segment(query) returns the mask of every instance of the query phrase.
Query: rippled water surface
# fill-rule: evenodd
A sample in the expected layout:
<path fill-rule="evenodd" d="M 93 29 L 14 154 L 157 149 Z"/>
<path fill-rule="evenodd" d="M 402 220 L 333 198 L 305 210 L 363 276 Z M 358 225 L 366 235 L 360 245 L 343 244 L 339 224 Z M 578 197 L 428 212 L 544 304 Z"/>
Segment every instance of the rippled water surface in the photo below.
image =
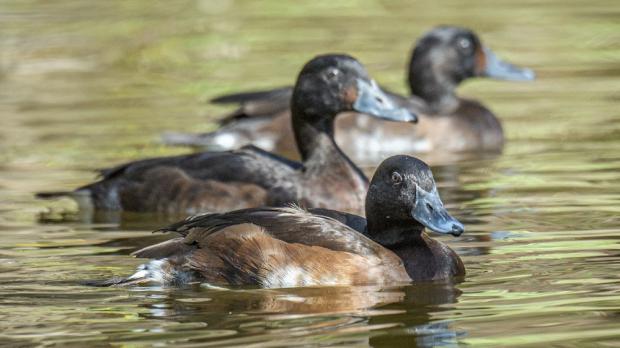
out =
<path fill-rule="evenodd" d="M 572 1 L 391 1 L 367 0 L 302 2 L 213 0 L 191 1 L 81 1 L 3 0 L 0 11 L 0 345 L 15 346 L 331 346 L 489 346 L 620 346 L 620 4 L 614 0 Z M 414 39 L 432 26 L 443 23 L 470 26 L 502 57 L 537 70 L 539 80 L 529 84 L 479 80 L 466 83 L 459 92 L 482 100 L 501 117 L 509 140 L 502 157 L 462 161 L 433 168 L 445 203 L 469 228 L 462 238 L 440 238 L 461 253 L 469 273 L 463 284 L 420 284 L 396 288 L 348 287 L 273 290 L 188 288 L 99 289 L 79 285 L 79 281 L 128 274 L 141 262 L 127 255 L 140 247 L 168 237 L 149 232 L 167 222 L 152 216 L 126 215 L 116 223 L 92 223 L 75 213 L 72 201 L 35 201 L 33 192 L 48 189 L 69 189 L 94 179 L 93 169 L 140 157 L 189 152 L 157 145 L 159 135 L 163 130 L 206 131 L 215 127 L 208 119 L 227 110 L 206 104 L 204 100 L 225 92 L 290 84 L 300 66 L 313 55 L 330 51 L 349 52 L 364 62 L 377 80 L 404 93 L 404 68 Z"/>

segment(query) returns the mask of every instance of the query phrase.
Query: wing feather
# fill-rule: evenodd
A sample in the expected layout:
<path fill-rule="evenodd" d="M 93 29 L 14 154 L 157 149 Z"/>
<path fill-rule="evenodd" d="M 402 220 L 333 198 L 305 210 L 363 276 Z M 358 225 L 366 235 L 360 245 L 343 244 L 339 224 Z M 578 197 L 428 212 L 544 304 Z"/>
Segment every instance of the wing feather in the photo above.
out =
<path fill-rule="evenodd" d="M 361 255 L 370 255 L 384 252 L 384 248 L 359 232 L 332 217 L 324 215 L 316 215 L 297 207 L 287 208 L 251 208 L 220 214 L 205 214 L 191 217 L 181 222 L 169 226 L 160 230 L 176 232 L 185 237 L 185 243 L 198 242 L 221 230 L 234 225 L 251 224 L 261 227 L 270 236 L 288 243 L 297 243 L 312 246 L 318 246 L 337 251 L 343 251 Z"/>
<path fill-rule="evenodd" d="M 287 110 L 290 106 L 290 99 L 292 95 L 292 87 L 288 86 L 271 90 L 248 92 L 244 92 L 226 95 L 214 98 L 211 102 L 217 104 L 240 104 L 239 108 L 219 120 L 220 125 L 226 125 L 241 119 L 261 117 L 268 117 L 273 116 L 280 112 Z"/>

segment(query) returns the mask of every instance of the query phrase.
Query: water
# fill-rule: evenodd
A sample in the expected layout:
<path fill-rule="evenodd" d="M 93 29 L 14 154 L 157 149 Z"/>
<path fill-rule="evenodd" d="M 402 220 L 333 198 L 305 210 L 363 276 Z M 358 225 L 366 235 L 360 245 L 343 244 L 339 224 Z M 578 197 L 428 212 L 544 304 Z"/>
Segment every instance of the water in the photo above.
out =
<path fill-rule="evenodd" d="M 8 346 L 324 346 L 469 346 L 620 346 L 620 94 L 620 7 L 617 1 L 451 1 L 319 1 L 285 6 L 281 1 L 68 1 L 5 0 L 0 5 L 0 266 L 0 344 Z M 444 202 L 469 228 L 462 238 L 440 238 L 461 253 L 469 272 L 465 282 L 456 285 L 426 284 L 395 288 L 347 287 L 274 290 L 187 288 L 98 289 L 81 286 L 79 281 L 128 274 L 141 262 L 127 255 L 140 247 L 167 238 L 149 233 L 166 222 L 154 217 L 126 214 L 120 223 L 88 223 L 71 212 L 75 207 L 71 201 L 45 202 L 32 198 L 37 190 L 72 188 L 95 179 L 91 170 L 142 157 L 187 152 L 156 144 L 162 130 L 206 131 L 214 128 L 208 118 L 227 109 L 204 104 L 204 100 L 225 92 L 290 84 L 300 66 L 313 55 L 330 51 L 347 51 L 362 60 L 377 79 L 394 90 L 405 91 L 403 71 L 413 40 L 430 27 L 445 22 L 474 28 L 501 57 L 536 70 L 539 78 L 535 83 L 514 83 L 478 80 L 466 83 L 460 94 L 480 98 L 501 117 L 509 139 L 501 158 L 469 160 L 434 168 Z M 50 222 L 38 221 L 42 212 Z"/>

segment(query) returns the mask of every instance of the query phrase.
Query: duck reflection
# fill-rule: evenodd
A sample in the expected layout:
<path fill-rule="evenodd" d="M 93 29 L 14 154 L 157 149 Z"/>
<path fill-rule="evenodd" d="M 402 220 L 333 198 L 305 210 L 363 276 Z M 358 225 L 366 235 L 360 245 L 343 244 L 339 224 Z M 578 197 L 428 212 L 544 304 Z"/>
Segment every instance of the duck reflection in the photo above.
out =
<path fill-rule="evenodd" d="M 39 213 L 38 222 L 44 224 L 63 224 L 67 223 L 74 224 L 87 224 L 94 225 L 93 229 L 102 231 L 111 230 L 128 230 L 132 231 L 139 230 L 154 230 L 160 227 L 186 218 L 188 214 L 169 214 L 141 213 L 121 211 L 96 211 L 85 209 L 81 209 L 77 211 L 68 211 L 63 208 L 59 210 L 55 208 L 51 208 L 46 211 Z"/>
<path fill-rule="evenodd" d="M 327 344 L 344 343 L 364 346 L 381 347 L 405 346 L 415 347 L 457 346 L 457 339 L 466 333 L 456 330 L 450 321 L 435 321 L 441 311 L 451 310 L 449 304 L 456 303 L 461 292 L 453 282 L 429 282 L 392 287 L 363 286 L 351 287 L 327 287 L 276 289 L 240 289 L 230 290 L 206 288 L 198 285 L 192 287 L 146 296 L 150 299 L 144 306 L 150 310 L 142 316 L 151 319 L 157 319 L 206 323 L 209 330 L 232 330 L 237 332 L 235 340 L 242 336 L 260 333 L 260 340 L 286 339 L 291 337 L 291 328 L 295 330 L 294 336 L 304 337 L 321 336 L 321 341 Z M 137 289 L 133 291 L 153 291 L 144 289 Z"/>
<path fill-rule="evenodd" d="M 459 347 L 458 339 L 467 333 L 454 327 L 452 320 L 433 320 L 433 318 L 441 317 L 440 313 L 453 309 L 448 305 L 457 303 L 462 292 L 452 283 L 419 283 L 403 289 L 405 295 L 403 301 L 398 304 L 394 303 L 383 306 L 381 310 L 388 310 L 402 307 L 406 312 L 391 315 L 370 317 L 369 325 L 379 325 L 389 322 L 398 322 L 401 326 L 383 334 L 372 336 L 369 341 L 371 347 L 395 347 L 399 346 L 412 347 Z"/>

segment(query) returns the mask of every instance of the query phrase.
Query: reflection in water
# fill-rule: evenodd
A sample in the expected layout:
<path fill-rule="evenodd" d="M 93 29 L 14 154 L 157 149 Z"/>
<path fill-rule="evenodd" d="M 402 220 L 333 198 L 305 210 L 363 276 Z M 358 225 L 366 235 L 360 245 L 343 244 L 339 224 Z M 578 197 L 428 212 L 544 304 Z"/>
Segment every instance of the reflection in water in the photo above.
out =
<path fill-rule="evenodd" d="M 278 318 L 288 315 L 319 314 L 328 315 L 340 313 L 352 313 L 388 303 L 400 302 L 405 295 L 400 288 L 381 288 L 373 286 L 361 287 L 326 287 L 279 289 L 243 289 L 232 290 L 215 288 L 211 289 L 207 285 L 197 286 L 205 288 L 197 291 L 200 298 L 212 296 L 217 297 L 218 301 L 196 301 L 196 293 L 192 291 L 190 299 L 183 299 L 183 293 L 171 293 L 164 302 L 168 303 L 170 312 L 155 314 L 172 315 L 199 315 L 203 313 L 227 315 L 231 313 L 259 313 L 267 315 L 282 314 Z"/>
<path fill-rule="evenodd" d="M 60 223 L 105 224 L 117 228 L 129 230 L 140 230 L 149 229 L 154 230 L 166 225 L 186 218 L 188 214 L 164 214 L 144 213 L 120 211 L 110 211 L 81 209 L 77 209 L 77 204 L 71 204 L 70 207 L 63 206 L 59 207 L 52 206 L 39 213 L 38 220 L 41 223 L 48 223 L 55 224 Z"/>
<path fill-rule="evenodd" d="M 434 316 L 442 311 L 451 309 L 451 305 L 456 304 L 461 292 L 453 283 L 420 283 L 413 286 L 404 288 L 405 296 L 403 300 L 407 308 L 406 312 L 392 315 L 373 317 L 368 322 L 372 325 L 398 321 L 400 327 L 385 335 L 377 335 L 370 338 L 370 346 L 379 347 L 412 346 L 423 347 L 449 347 L 458 346 L 457 338 L 466 334 L 464 332 L 455 328 L 451 320 L 434 320 Z M 381 308 L 382 310 L 391 309 L 390 304 Z"/>
<path fill-rule="evenodd" d="M 411 286 L 382 288 L 373 286 L 361 287 L 335 287 L 257 290 L 217 290 L 196 286 L 192 289 L 169 292 L 157 297 L 157 301 L 146 306 L 149 310 L 143 317 L 164 320 L 178 320 L 184 322 L 204 322 L 210 330 L 221 332 L 236 332 L 237 336 L 260 335 L 265 339 L 277 339 L 279 335 L 294 329 L 296 336 L 308 338 L 320 333 L 332 335 L 343 341 L 376 347 L 392 347 L 396 345 L 415 346 L 410 343 L 415 340 L 417 347 L 450 346 L 456 344 L 456 338 L 465 333 L 455 331 L 448 321 L 433 322 L 431 313 L 441 312 L 444 305 L 456 303 L 461 292 L 452 283 L 421 283 Z M 223 345 L 240 343 L 243 339 L 237 338 L 217 342 Z M 371 332 L 370 337 L 354 338 L 363 332 Z M 405 312 L 402 308 L 403 303 L 409 308 Z M 392 329 L 388 335 L 386 329 Z"/>

